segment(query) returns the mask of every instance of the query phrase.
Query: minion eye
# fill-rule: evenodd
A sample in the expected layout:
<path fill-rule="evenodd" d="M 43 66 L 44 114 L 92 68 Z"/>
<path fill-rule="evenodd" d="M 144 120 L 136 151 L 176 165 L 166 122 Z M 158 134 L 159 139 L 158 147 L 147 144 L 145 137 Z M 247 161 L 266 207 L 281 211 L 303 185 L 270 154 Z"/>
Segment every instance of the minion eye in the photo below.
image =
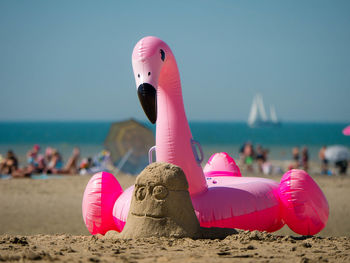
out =
<path fill-rule="evenodd" d="M 155 199 L 159 200 L 163 200 L 167 197 L 168 193 L 168 192 L 167 188 L 161 185 L 158 185 L 153 188 L 153 192 L 152 194 L 155 198 Z"/>
<path fill-rule="evenodd" d="M 141 201 L 145 198 L 146 194 L 146 189 L 145 187 L 141 187 L 137 189 L 135 193 L 135 196 L 137 201 Z"/>

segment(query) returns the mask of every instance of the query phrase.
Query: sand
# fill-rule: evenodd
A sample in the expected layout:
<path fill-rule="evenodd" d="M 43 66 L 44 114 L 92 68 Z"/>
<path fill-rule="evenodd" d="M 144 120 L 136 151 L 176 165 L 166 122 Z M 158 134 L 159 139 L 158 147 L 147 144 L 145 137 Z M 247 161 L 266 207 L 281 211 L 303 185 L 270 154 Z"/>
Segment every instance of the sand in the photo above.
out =
<path fill-rule="evenodd" d="M 100 238 L 92 236 L 50 235 L 38 235 L 26 237 L 22 236 L 10 236 L 4 235 L 0 237 L 0 260 L 32 260 L 82 262 L 208 262 L 342 262 L 350 262 L 350 241 L 349 237 L 337 238 L 324 238 L 320 237 L 298 238 L 287 236 L 279 236 L 255 232 L 242 232 L 238 234 L 229 236 L 222 240 L 179 238 L 181 239 L 159 237 L 122 240 L 108 234 L 104 237 Z"/>
<path fill-rule="evenodd" d="M 272 234 L 241 231 L 237 234 L 228 235 L 222 239 L 201 239 L 195 240 L 188 238 L 149 238 L 125 240 L 120 240 L 117 233 L 110 232 L 104 237 L 92 237 L 87 231 L 82 218 L 81 207 L 83 193 L 90 176 L 68 176 L 47 180 L 20 179 L 16 180 L 0 180 L 0 261 L 19 261 L 28 260 L 84 262 L 88 261 L 95 262 L 165 262 L 169 261 L 208 262 L 236 261 L 253 262 L 328 262 L 350 262 L 350 177 L 332 176 L 323 176 L 314 174 L 313 176 L 327 197 L 330 207 L 330 215 L 328 223 L 324 230 L 314 237 L 300 237 L 285 227 L 281 230 Z M 134 183 L 135 177 L 124 175 L 118 175 L 118 179 L 124 189 Z M 278 181 L 281 176 L 271 177 Z"/>

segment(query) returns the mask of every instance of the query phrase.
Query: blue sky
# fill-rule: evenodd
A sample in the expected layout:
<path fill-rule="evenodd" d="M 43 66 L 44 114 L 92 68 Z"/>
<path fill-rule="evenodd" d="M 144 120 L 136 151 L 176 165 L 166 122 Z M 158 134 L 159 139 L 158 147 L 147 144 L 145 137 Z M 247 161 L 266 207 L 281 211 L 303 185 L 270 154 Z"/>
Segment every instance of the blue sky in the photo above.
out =
<path fill-rule="evenodd" d="M 315 121 L 350 122 L 350 1 L 103 1 L 29 1 L 1 0 L 0 5 L 0 121 L 11 120 L 118 120 L 132 117 L 143 120 L 147 120 L 138 102 L 131 64 L 131 53 L 138 40 L 144 36 L 155 35 L 167 42 L 175 54 L 181 74 L 184 99 L 187 115 L 190 120 L 242 121 L 247 119 L 254 94 L 260 92 L 264 97 L 265 104 L 274 104 L 280 119 L 288 121 Z"/>

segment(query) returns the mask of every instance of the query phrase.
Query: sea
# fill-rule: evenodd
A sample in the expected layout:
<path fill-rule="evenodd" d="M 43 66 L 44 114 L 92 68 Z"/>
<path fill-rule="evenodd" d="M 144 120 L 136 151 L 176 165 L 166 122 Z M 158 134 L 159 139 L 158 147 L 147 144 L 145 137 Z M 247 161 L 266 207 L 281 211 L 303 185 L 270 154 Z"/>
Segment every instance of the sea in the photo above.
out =
<path fill-rule="evenodd" d="M 318 161 L 318 151 L 324 145 L 328 146 L 333 145 L 343 145 L 350 148 L 350 137 L 342 134 L 343 129 L 349 123 L 300 123 L 286 122 L 277 127 L 249 128 L 245 122 L 215 122 L 193 121 L 190 124 L 193 138 L 201 143 L 206 161 L 214 152 L 226 152 L 236 159 L 238 158 L 240 148 L 245 142 L 250 141 L 255 146 L 259 144 L 264 148 L 269 150 L 269 159 L 278 160 L 290 160 L 292 157 L 291 151 L 292 147 L 307 147 L 309 151 L 310 160 Z M 0 154 L 4 156 L 9 149 L 13 150 L 23 164 L 25 164 L 25 156 L 27 151 L 35 144 L 39 144 L 42 150 L 49 146 L 57 149 L 63 156 L 64 160 L 68 159 L 74 146 L 80 148 L 82 157 L 92 157 L 104 149 L 104 141 L 113 122 L 72 122 L 74 121 L 62 122 L 0 122 Z M 155 133 L 155 126 L 145 122 L 141 122 Z"/>

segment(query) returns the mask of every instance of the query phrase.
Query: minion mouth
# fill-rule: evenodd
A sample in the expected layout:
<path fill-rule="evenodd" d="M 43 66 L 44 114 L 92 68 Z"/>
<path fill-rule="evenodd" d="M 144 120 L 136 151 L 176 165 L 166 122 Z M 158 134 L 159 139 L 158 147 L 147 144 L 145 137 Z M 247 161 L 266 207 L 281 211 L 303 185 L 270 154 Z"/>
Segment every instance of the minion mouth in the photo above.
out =
<path fill-rule="evenodd" d="M 140 214 L 132 212 L 131 213 L 131 214 L 137 217 L 147 217 L 145 218 L 149 217 L 147 218 L 157 219 L 159 220 L 166 219 L 165 217 L 156 215 L 148 214 Z"/>

